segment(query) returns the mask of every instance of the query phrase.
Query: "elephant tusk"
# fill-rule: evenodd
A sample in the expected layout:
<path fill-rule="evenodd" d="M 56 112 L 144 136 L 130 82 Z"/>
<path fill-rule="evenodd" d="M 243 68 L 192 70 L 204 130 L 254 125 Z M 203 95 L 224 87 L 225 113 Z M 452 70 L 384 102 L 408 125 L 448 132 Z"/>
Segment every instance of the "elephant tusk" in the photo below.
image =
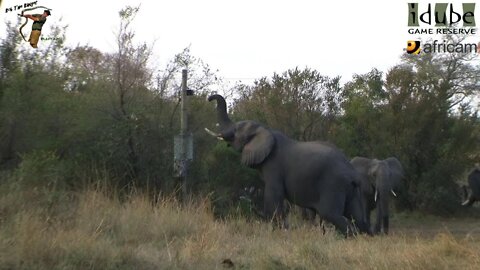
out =
<path fill-rule="evenodd" d="M 204 128 L 205 131 L 209 134 L 215 137 L 217 137 L 220 135 L 212 131 L 207 128 Z"/>
<path fill-rule="evenodd" d="M 378 193 L 376 189 L 375 191 L 374 200 L 376 203 L 377 199 Z"/>
<path fill-rule="evenodd" d="M 468 199 L 465 201 L 460 205 L 464 206 L 468 204 L 469 204 L 470 200 Z"/>
<path fill-rule="evenodd" d="M 393 190 L 392 188 L 391 192 L 396 198 L 397 196 L 397 195 Z"/>
<path fill-rule="evenodd" d="M 221 134 L 217 133 L 216 133 L 212 131 L 207 128 L 204 128 L 205 130 L 208 134 L 213 136 L 220 140 L 224 140 L 221 136 Z"/>

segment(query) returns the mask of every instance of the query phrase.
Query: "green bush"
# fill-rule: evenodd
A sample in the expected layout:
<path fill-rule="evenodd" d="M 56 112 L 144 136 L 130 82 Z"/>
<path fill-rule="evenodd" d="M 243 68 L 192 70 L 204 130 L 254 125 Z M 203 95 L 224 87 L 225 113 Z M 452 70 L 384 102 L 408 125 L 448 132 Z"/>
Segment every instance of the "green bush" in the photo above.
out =
<path fill-rule="evenodd" d="M 241 164 L 239 154 L 233 149 L 223 142 L 218 142 L 212 150 L 205 163 L 208 175 L 205 187 L 211 194 L 214 208 L 214 214 L 218 217 L 223 217 L 240 214 L 247 215 L 251 214 L 250 205 L 240 201 L 240 197 L 244 188 L 252 186 L 263 186 L 263 183 L 256 171 Z"/>
<path fill-rule="evenodd" d="M 455 177 L 451 166 L 447 166 L 443 162 L 439 161 L 419 178 L 418 189 L 416 196 L 416 201 L 420 210 L 432 214 L 447 216 L 457 212 L 461 207 L 461 200 L 458 187 L 455 182 L 450 180 Z"/>
<path fill-rule="evenodd" d="M 18 167 L 14 172 L 14 177 L 19 185 L 27 187 L 38 187 L 36 188 L 45 187 L 49 188 L 56 187 L 65 187 L 68 181 L 67 180 L 70 176 L 64 162 L 60 160 L 55 153 L 47 151 L 35 151 L 25 154 L 21 157 L 21 162 Z"/>

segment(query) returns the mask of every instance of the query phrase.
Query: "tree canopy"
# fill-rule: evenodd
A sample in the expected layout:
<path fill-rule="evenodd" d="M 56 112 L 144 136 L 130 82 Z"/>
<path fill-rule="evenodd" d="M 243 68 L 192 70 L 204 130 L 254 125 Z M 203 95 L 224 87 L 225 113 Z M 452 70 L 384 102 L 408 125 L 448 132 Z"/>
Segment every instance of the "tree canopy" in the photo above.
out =
<path fill-rule="evenodd" d="M 148 66 L 153 51 L 146 43 L 137 44 L 130 24 L 138 9 L 128 8 L 120 12 L 118 32 L 114 38 L 118 46 L 114 53 L 106 53 L 89 46 L 67 47 L 62 41 L 42 41 L 48 48 L 35 54 L 23 48 L 15 29 L 9 24 L 6 38 L 0 41 L 0 168 L 4 171 L 32 170 L 32 186 L 57 178 L 66 188 L 79 189 L 92 182 L 103 181 L 120 191 L 126 188 L 139 188 L 167 194 L 175 192 L 176 179 L 172 178 L 173 160 L 173 136 L 179 132 L 178 99 L 180 69 L 189 69 L 189 86 L 196 91 L 190 102 L 190 130 L 194 134 L 195 152 L 191 175 L 193 194 L 211 194 L 223 214 L 236 207 L 239 193 L 245 186 L 262 186 L 256 172 L 240 165 L 237 154 L 220 142 L 214 141 L 203 131 L 203 127 L 214 127 L 215 113 L 212 104 L 205 101 L 207 95 L 220 88 L 234 94 L 230 110 L 232 119 L 253 119 L 301 141 L 328 141 L 335 144 L 351 158 L 358 155 L 373 158 L 397 157 L 406 169 L 406 184 L 398 209 L 415 209 L 437 214 L 453 213 L 459 206 L 458 182 L 465 180 L 465 174 L 480 158 L 480 124 L 478 116 L 478 103 L 480 84 L 480 67 L 472 54 L 446 53 L 401 56 L 398 64 L 386 71 L 374 69 L 364 74 L 358 74 L 342 86 L 340 77 L 329 77 L 312 68 L 292 68 L 282 73 L 257 79 L 252 85 L 227 86 L 208 64 L 192 55 L 188 47 L 178 54 L 163 68 Z M 59 35 L 64 35 L 64 27 L 56 26 Z M 37 163 L 43 166 L 42 170 L 32 165 Z"/>

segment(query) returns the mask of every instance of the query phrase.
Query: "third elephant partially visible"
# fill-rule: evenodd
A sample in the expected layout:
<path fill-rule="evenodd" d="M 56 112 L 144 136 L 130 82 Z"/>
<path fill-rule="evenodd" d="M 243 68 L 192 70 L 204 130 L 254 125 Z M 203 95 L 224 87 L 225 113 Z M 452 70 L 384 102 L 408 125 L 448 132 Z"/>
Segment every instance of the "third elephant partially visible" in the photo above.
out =
<path fill-rule="evenodd" d="M 465 191 L 465 200 L 462 204 L 462 205 L 467 206 L 472 206 L 476 201 L 480 201 L 480 168 L 478 167 L 476 168 L 475 168 L 469 173 L 468 178 L 468 189 L 465 185 L 464 187 Z M 467 191 L 470 190 L 470 192 Z"/>
<path fill-rule="evenodd" d="M 362 190 L 365 210 L 368 224 L 370 224 L 370 213 L 376 206 L 377 210 L 376 221 L 373 231 L 375 233 L 379 233 L 383 230 L 384 234 L 388 234 L 389 226 L 389 205 L 390 193 L 396 196 L 395 192 L 401 185 L 404 174 L 403 168 L 400 162 L 394 157 L 390 157 L 384 160 L 371 159 L 363 157 L 354 157 L 351 161 L 352 164 L 361 176 Z"/>

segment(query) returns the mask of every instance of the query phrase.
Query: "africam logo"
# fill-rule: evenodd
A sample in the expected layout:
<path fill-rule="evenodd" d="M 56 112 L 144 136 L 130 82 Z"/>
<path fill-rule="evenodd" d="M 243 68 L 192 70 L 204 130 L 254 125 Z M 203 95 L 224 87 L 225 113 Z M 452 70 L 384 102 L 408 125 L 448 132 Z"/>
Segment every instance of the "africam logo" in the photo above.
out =
<path fill-rule="evenodd" d="M 411 41 L 407 41 L 407 45 L 406 52 L 409 54 L 419 54 L 421 50 L 420 47 L 420 41 L 413 41 L 409 40 Z"/>
<path fill-rule="evenodd" d="M 445 39 L 442 43 L 437 40 L 432 41 L 434 42 L 425 42 L 421 47 L 421 41 L 415 40 L 407 41 L 406 53 L 411 54 L 417 55 L 421 52 L 428 53 L 475 53 L 475 52 L 480 54 L 480 41 L 478 44 L 472 43 L 448 43 Z"/>

